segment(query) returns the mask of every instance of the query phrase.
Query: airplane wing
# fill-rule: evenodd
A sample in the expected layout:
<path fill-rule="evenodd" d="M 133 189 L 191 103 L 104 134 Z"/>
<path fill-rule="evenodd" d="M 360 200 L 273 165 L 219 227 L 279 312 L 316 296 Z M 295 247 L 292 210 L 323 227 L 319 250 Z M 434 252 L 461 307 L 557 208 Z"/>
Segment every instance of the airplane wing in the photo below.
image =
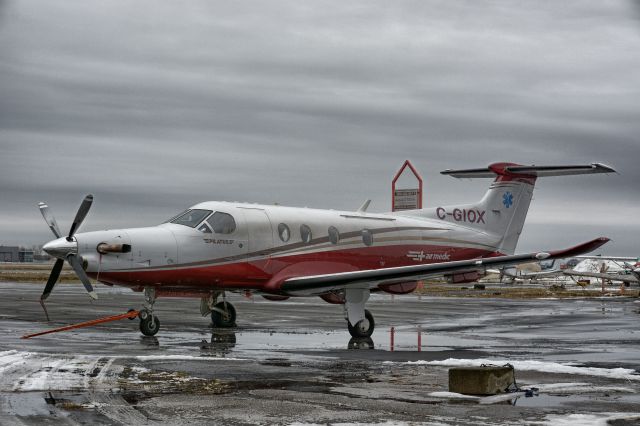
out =
<path fill-rule="evenodd" d="M 490 267 L 513 266 L 518 264 L 549 259 L 557 259 L 576 256 L 596 249 L 610 240 L 606 237 L 601 237 L 568 249 L 545 252 L 539 252 L 506 256 L 499 256 L 467 260 L 396 267 L 309 276 L 297 277 L 286 279 L 279 286 L 280 291 L 286 294 L 294 296 L 310 296 L 351 287 L 356 288 L 374 288 L 381 284 L 385 285 L 417 280 L 454 273 L 477 271 L 485 271 Z"/>
<path fill-rule="evenodd" d="M 613 281 L 640 283 L 640 281 L 637 277 L 632 274 L 612 274 L 592 272 L 580 272 L 573 270 L 563 271 L 564 274 L 570 276 L 597 278 Z"/>

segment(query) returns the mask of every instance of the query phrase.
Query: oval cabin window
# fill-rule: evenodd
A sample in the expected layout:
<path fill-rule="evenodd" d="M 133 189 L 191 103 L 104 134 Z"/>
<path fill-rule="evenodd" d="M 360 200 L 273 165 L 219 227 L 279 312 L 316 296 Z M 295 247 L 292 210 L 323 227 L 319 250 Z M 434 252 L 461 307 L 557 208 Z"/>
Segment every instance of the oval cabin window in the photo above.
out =
<path fill-rule="evenodd" d="M 339 242 L 340 238 L 339 232 L 337 228 L 333 226 L 330 226 L 328 230 L 329 239 L 332 244 L 336 244 Z"/>
<path fill-rule="evenodd" d="M 284 242 L 288 242 L 290 238 L 291 235 L 289 227 L 285 224 L 281 222 L 278 226 L 278 234 L 280 239 Z"/>
<path fill-rule="evenodd" d="M 301 238 L 304 243 L 310 243 L 312 239 L 312 232 L 309 226 L 303 224 L 302 226 L 301 224 L 300 230 Z"/>
<path fill-rule="evenodd" d="M 373 243 L 373 235 L 371 231 L 366 229 L 362 231 L 362 235 L 363 243 L 367 246 L 371 246 Z"/>

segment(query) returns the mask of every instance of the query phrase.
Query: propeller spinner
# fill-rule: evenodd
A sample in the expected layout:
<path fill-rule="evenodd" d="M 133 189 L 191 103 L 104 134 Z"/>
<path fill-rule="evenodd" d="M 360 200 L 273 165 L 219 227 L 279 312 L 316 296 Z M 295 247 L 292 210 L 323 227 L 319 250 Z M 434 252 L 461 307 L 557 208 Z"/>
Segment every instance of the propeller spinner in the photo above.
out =
<path fill-rule="evenodd" d="M 82 266 L 82 260 L 78 253 L 78 247 L 74 235 L 84 220 L 93 202 L 93 195 L 89 194 L 83 200 L 77 212 L 71 227 L 69 233 L 66 237 L 62 237 L 58 226 L 46 203 L 39 203 L 40 210 L 46 222 L 57 239 L 49 242 L 43 246 L 43 250 L 52 256 L 57 258 L 40 299 L 41 303 L 49 296 L 58 280 L 65 260 L 69 263 L 92 299 L 97 299 L 97 295 L 94 290 L 88 277 Z"/>

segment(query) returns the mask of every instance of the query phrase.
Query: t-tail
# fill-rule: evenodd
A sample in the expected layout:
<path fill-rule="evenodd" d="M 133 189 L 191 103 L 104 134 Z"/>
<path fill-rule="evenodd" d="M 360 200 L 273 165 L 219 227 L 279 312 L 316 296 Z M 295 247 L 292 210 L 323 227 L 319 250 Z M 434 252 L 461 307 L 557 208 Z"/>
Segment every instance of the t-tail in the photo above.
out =
<path fill-rule="evenodd" d="M 611 167 L 598 163 L 586 165 L 552 166 L 527 166 L 511 163 L 495 163 L 486 168 L 459 170 L 446 170 L 440 173 L 457 178 L 494 178 L 494 180 L 483 198 L 478 203 L 430 208 L 412 212 L 423 217 L 435 218 L 470 227 L 496 236 L 497 243 L 496 251 L 507 255 L 514 254 L 519 237 L 522 231 L 533 193 L 536 180 L 541 177 L 559 176 L 616 172 Z"/>

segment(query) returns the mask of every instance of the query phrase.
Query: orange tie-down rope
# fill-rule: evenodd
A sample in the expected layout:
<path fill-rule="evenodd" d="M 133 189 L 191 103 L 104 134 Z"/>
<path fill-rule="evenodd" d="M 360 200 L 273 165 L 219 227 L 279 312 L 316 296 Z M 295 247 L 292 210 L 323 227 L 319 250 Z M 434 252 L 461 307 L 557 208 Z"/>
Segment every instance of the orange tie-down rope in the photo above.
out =
<path fill-rule="evenodd" d="M 36 333 L 24 335 L 20 338 L 24 339 L 28 339 L 34 337 L 52 333 L 70 330 L 86 327 L 94 325 L 128 318 L 132 320 L 138 316 L 139 312 L 136 310 L 131 310 L 126 313 L 112 316 L 105 317 L 72 325 L 62 327 L 48 330 Z"/>

